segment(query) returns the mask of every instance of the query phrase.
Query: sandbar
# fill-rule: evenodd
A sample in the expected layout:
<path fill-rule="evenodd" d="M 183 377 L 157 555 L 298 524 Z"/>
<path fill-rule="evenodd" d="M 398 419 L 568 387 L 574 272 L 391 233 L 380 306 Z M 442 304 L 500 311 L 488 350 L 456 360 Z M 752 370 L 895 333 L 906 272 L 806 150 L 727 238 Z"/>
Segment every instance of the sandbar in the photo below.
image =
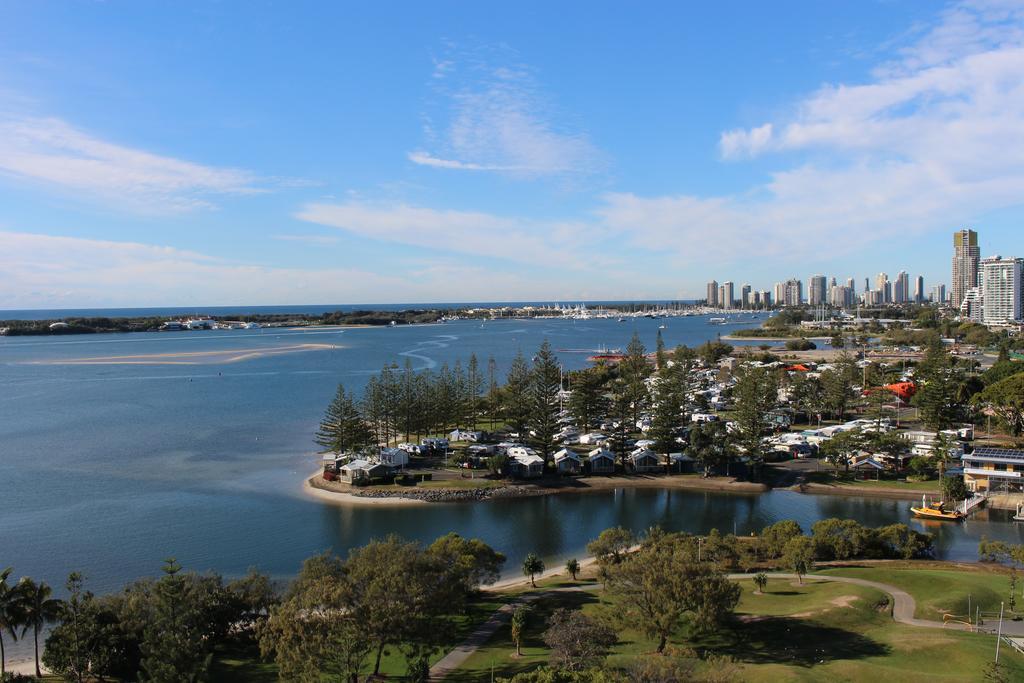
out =
<path fill-rule="evenodd" d="M 199 351 L 88 357 L 53 359 L 41 361 L 27 361 L 23 364 L 46 365 L 207 365 L 236 363 L 266 357 L 304 352 L 334 350 L 345 347 L 334 344 L 303 343 L 299 344 L 254 348 L 207 351 Z"/>

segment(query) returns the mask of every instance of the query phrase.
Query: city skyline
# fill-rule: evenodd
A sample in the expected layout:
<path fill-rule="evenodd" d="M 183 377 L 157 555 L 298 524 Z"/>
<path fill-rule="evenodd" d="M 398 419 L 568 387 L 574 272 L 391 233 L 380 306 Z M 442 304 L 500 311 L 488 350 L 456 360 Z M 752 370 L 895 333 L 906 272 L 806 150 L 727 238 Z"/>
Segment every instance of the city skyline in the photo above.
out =
<path fill-rule="evenodd" d="M 967 224 L 981 231 L 980 256 L 1018 253 L 1024 155 L 1018 147 L 1024 120 L 1024 43 L 1021 2 L 801 4 L 801 22 L 788 21 L 772 7 L 651 6 L 643 11 L 608 5 L 470 7 L 448 2 L 402 9 L 310 3 L 305 9 L 234 2 L 177 7 L 138 3 L 7 3 L 0 15 L 0 309 L 455 301 L 470 298 L 487 301 L 702 299 L 712 277 L 769 291 L 775 281 L 821 273 L 873 278 L 881 265 L 924 277 L 926 292 L 949 279 L 948 233 Z"/>

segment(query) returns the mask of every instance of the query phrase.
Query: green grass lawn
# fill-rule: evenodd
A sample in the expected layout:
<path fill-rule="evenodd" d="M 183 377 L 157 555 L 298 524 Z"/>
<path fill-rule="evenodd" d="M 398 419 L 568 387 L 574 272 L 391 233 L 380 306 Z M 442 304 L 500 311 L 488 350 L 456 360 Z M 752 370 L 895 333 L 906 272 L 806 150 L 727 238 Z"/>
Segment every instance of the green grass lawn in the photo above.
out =
<path fill-rule="evenodd" d="M 735 679 L 749 681 L 865 681 L 890 680 L 922 682 L 980 680 L 982 666 L 991 659 L 995 637 L 961 632 L 909 627 L 893 623 L 888 610 L 889 597 L 876 590 L 857 586 L 817 581 L 809 577 L 802 586 L 791 580 L 771 579 L 763 595 L 755 594 L 752 580 L 741 581 L 742 597 L 732 624 L 714 637 L 697 637 L 681 629 L 672 640 L 673 645 L 735 658 L 738 668 Z M 516 657 L 508 625 L 503 626 L 486 646 L 474 653 L 450 681 L 487 681 L 493 672 L 498 677 L 533 670 L 548 663 L 549 653 L 542 640 L 546 619 L 556 607 L 579 609 L 593 616 L 613 618 L 617 609 L 597 587 L 584 592 L 558 594 L 535 605 L 521 655 Z M 655 643 L 640 632 L 618 626 L 619 641 L 608 658 L 608 665 L 625 666 L 638 657 L 654 656 Z M 1009 667 L 1009 680 L 1024 680 L 1024 657 L 1006 650 L 1001 659 Z"/>
<path fill-rule="evenodd" d="M 916 481 L 910 481 L 885 478 L 877 480 L 871 479 L 863 480 L 845 476 L 841 473 L 837 474 L 827 470 L 815 472 L 808 472 L 806 476 L 807 482 L 842 487 L 857 487 L 930 492 L 938 493 L 941 489 L 938 480 Z"/>
<path fill-rule="evenodd" d="M 1007 573 L 984 568 L 943 569 L 903 568 L 888 566 L 882 567 L 863 566 L 826 570 L 820 573 L 848 576 L 887 583 L 902 589 L 914 597 L 916 604 L 915 617 L 942 621 L 944 614 L 966 615 L 968 610 L 968 595 L 973 609 L 980 605 L 982 612 L 998 613 L 1000 602 L 1008 599 L 1010 581 Z M 1024 610 L 1024 599 L 1020 592 L 1024 587 L 1024 576 L 1017 584 L 1017 610 Z"/>

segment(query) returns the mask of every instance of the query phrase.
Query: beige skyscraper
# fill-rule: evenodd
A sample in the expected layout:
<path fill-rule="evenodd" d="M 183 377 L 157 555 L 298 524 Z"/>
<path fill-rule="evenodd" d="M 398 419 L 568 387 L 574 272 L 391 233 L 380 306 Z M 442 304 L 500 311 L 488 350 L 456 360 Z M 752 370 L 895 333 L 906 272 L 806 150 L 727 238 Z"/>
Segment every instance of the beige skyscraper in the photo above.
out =
<path fill-rule="evenodd" d="M 950 298 L 950 305 L 956 308 L 960 307 L 968 291 L 972 288 L 979 286 L 979 269 L 980 251 L 977 232 L 969 229 L 963 229 L 954 233 L 953 239 L 954 251 L 952 262 L 952 278 Z"/>
<path fill-rule="evenodd" d="M 718 285 L 717 281 L 713 280 L 707 283 L 707 292 L 706 296 L 707 300 L 707 305 L 710 307 L 716 307 L 718 304 Z"/>

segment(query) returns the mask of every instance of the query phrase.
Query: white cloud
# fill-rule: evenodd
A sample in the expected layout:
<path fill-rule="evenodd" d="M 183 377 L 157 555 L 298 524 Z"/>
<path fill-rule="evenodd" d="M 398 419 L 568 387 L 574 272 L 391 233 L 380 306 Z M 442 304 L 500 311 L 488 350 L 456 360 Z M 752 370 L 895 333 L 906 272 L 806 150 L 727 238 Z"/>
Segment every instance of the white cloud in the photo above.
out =
<path fill-rule="evenodd" d="M 478 52 L 436 62 L 431 84 L 434 105 L 427 114 L 426 143 L 422 149 L 410 153 L 408 157 L 413 163 L 444 169 L 476 171 L 494 171 L 524 177 L 593 173 L 605 167 L 605 158 L 584 133 L 557 123 L 563 117 L 555 113 L 542 95 L 530 70 L 520 64 L 513 64 L 506 50 L 492 60 Z"/>
<path fill-rule="evenodd" d="M 314 203 L 306 206 L 295 216 L 301 220 L 337 228 L 362 237 L 420 247 L 443 252 L 453 252 L 534 264 L 557 265 L 576 268 L 594 264 L 596 258 L 586 247 L 600 237 L 602 232 L 599 227 L 584 223 L 549 221 L 533 221 L 498 216 L 482 212 L 443 210 L 399 204 L 376 204 L 353 201 L 344 203 Z"/>
<path fill-rule="evenodd" d="M 253 175 L 243 170 L 213 167 L 111 143 L 84 132 L 58 118 L 39 118 L 7 115 L 0 118 L 0 173 L 19 179 L 46 184 L 91 198 L 98 198 L 126 209 L 146 211 L 180 211 L 209 206 L 211 196 L 260 193 Z"/>
<path fill-rule="evenodd" d="M 719 143 L 722 156 L 735 159 L 781 152 L 804 155 L 797 165 L 772 171 L 768 181 L 743 193 L 714 197 L 676 196 L 645 198 L 629 194 L 609 195 L 600 212 L 610 226 L 630 234 L 636 242 L 676 239 L 682 253 L 703 234 L 701 248 L 725 258 L 742 259 L 763 254 L 804 257 L 825 243 L 830 250 L 859 248 L 884 238 L 931 230 L 947 230 L 984 212 L 1021 204 L 1024 181 L 1024 49 L 1024 2 L 969 2 L 951 6 L 907 44 L 896 49 L 897 58 L 882 65 L 865 82 L 828 84 L 793 105 L 793 115 L 745 129 L 723 131 Z"/>
<path fill-rule="evenodd" d="M 395 285 L 392 279 L 356 269 L 329 269 L 281 268 L 228 262 L 191 251 L 139 243 L 97 240 L 15 232 L 0 232 L 0 305 L 0 309 L 48 307 L 94 307 L 182 305 L 189 304 L 204 305 L 266 302 L 275 303 L 308 303 L 314 301 L 358 301 Z"/>
<path fill-rule="evenodd" d="M 572 300 L 589 296 L 606 297 L 619 290 L 618 285 L 584 281 L 582 285 L 568 277 L 537 278 L 531 273 L 493 268 L 493 264 L 423 259 L 420 267 L 377 273 L 355 268 L 291 268 L 233 263 L 188 251 L 153 245 L 0 231 L 0 309 L 124 307 L 337 303 L 420 302 L 474 300 L 505 300 L 522 297 L 546 300 L 551 297 Z"/>

